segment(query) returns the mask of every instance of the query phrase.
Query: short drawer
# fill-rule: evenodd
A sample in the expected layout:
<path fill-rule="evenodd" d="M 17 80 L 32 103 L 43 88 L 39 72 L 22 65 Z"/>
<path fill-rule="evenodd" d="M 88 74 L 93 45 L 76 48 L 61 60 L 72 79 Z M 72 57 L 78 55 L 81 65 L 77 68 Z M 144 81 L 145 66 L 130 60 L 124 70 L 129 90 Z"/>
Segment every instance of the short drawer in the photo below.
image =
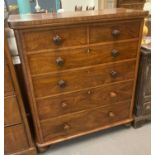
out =
<path fill-rule="evenodd" d="M 6 155 L 15 153 L 19 151 L 19 152 L 29 148 L 29 146 L 25 132 L 23 125 L 15 125 L 17 126 L 7 127 L 4 129 L 4 152 Z"/>
<path fill-rule="evenodd" d="M 95 24 L 91 26 L 90 27 L 90 43 L 98 43 L 103 42 L 114 41 L 130 39 L 137 38 L 139 37 L 139 33 L 141 22 L 139 21 L 125 21 L 121 22 L 106 23 L 100 24 Z"/>
<path fill-rule="evenodd" d="M 5 95 L 12 94 L 13 94 L 14 89 L 13 88 L 12 80 L 9 68 L 7 64 L 5 64 L 4 67 L 4 91 Z"/>
<path fill-rule="evenodd" d="M 38 99 L 38 97 L 42 97 L 50 95 L 58 94 L 66 92 L 75 91 L 86 88 L 94 87 L 105 84 L 120 81 L 126 80 L 135 78 L 134 77 L 135 71 L 135 64 L 136 62 L 137 61 L 133 60 L 131 61 L 116 63 L 108 65 L 100 65 L 87 68 L 78 70 L 67 71 L 65 72 L 60 72 L 48 75 L 33 77 L 33 84 L 35 95 Z"/>
<path fill-rule="evenodd" d="M 5 126 L 8 126 L 21 123 L 21 116 L 19 110 L 18 104 L 16 98 L 17 97 L 12 97 L 12 96 L 10 97 L 5 97 L 4 100 L 4 122 Z"/>
<path fill-rule="evenodd" d="M 80 112 L 73 115 L 68 115 L 49 120 L 43 121 L 42 120 L 41 126 L 43 134 L 44 139 L 45 141 L 52 140 L 58 140 L 64 138 L 68 138 L 72 136 L 80 134 L 91 131 L 91 130 L 101 128 L 107 125 L 112 125 L 112 123 L 114 123 L 125 120 L 129 118 L 130 101 L 125 101 L 127 102 L 124 102 L 107 107 L 98 107 L 98 108 Z"/>
<path fill-rule="evenodd" d="M 69 113 L 78 112 L 76 111 L 86 110 L 90 108 L 93 108 L 101 106 L 109 105 L 126 100 L 130 100 L 132 96 L 133 86 L 133 81 L 128 81 L 130 82 L 123 82 L 116 84 L 94 88 L 88 89 L 73 93 L 62 95 L 60 95 L 42 100 L 38 100 L 37 102 L 38 106 L 38 111 L 40 119 L 41 120 L 43 120 L 51 118 L 58 116 L 64 115 Z"/>
<path fill-rule="evenodd" d="M 31 72 L 33 75 L 37 74 L 41 74 L 45 73 L 58 71 L 88 66 L 106 63 L 110 62 L 114 62 L 122 60 L 127 59 L 135 58 L 137 54 L 138 41 L 129 41 L 131 42 L 126 42 L 109 44 L 105 45 L 97 46 L 91 46 L 87 48 L 69 50 L 51 51 L 51 52 L 32 54 L 28 55 L 28 59 Z"/>
<path fill-rule="evenodd" d="M 33 51 L 34 52 L 38 50 L 52 49 L 56 49 L 64 47 L 76 46 L 85 45 L 87 42 L 87 31 L 86 27 L 82 26 L 78 26 L 80 27 L 76 27 L 61 29 L 57 29 L 39 30 L 27 31 L 24 33 L 23 34 L 26 51 L 29 52 Z"/>

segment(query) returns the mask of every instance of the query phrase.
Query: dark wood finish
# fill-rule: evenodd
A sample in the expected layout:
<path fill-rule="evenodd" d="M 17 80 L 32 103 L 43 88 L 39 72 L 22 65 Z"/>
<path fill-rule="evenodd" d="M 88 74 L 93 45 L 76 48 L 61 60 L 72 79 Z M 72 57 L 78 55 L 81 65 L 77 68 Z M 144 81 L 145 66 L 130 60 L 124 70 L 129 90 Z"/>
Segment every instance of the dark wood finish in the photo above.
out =
<path fill-rule="evenodd" d="M 87 131 L 91 130 L 119 121 L 123 120 L 128 118 L 129 114 L 129 109 L 130 101 L 127 101 L 122 103 L 107 107 L 100 107 L 95 109 L 91 109 L 87 111 L 83 111 L 69 115 L 63 116 L 65 117 L 60 117 L 53 119 L 41 122 L 41 127 L 43 132 L 43 136 L 45 141 L 53 140 L 53 141 L 70 136 L 71 136 Z"/>
<path fill-rule="evenodd" d="M 109 21 L 127 19 L 125 20 L 133 19 L 137 19 L 137 17 L 143 19 L 143 17 L 148 15 L 148 12 L 144 11 L 136 10 L 130 10 L 130 11 L 124 8 L 114 8 L 112 9 L 107 9 L 96 11 L 97 10 L 92 11 L 88 11 L 72 12 L 66 12 L 58 14 L 49 13 L 45 14 L 26 14 L 21 16 L 19 15 L 13 15 L 9 16 L 8 23 L 9 21 L 9 26 L 14 29 L 23 29 L 32 28 L 42 27 L 57 26 L 64 25 L 65 22 L 65 25 L 78 24 L 99 22 Z"/>
<path fill-rule="evenodd" d="M 16 36 L 19 51 L 29 100 L 35 128 L 36 139 L 36 143 L 39 149 L 42 150 L 49 145 L 104 129 L 123 124 L 131 123 L 133 119 L 133 111 L 135 87 L 136 83 L 139 57 L 139 49 L 141 42 L 143 23 L 147 12 L 122 9 L 110 9 L 112 10 L 91 11 L 56 14 L 50 14 L 24 15 L 21 20 L 21 16 L 10 16 L 8 21 L 11 28 L 13 28 Z"/>
<path fill-rule="evenodd" d="M 5 81 L 4 106 L 4 121 L 5 125 L 4 134 L 4 151 L 5 155 L 36 155 L 36 150 L 33 143 L 30 132 L 25 112 L 21 95 L 14 68 L 10 54 L 6 37 L 5 35 L 5 46 L 4 50 L 5 60 L 5 73 L 4 77 Z"/>
<path fill-rule="evenodd" d="M 4 104 L 5 102 L 4 107 L 5 111 L 4 112 L 4 125 L 7 126 L 18 124 L 22 122 L 20 113 L 19 108 L 16 97 L 8 96 L 10 97 L 5 97 L 4 100 Z"/>
<path fill-rule="evenodd" d="M 107 23 L 101 24 L 103 23 L 97 24 L 96 23 L 91 26 L 90 27 L 90 35 L 89 33 L 90 39 L 90 43 L 97 43 L 109 41 L 115 41 L 129 39 L 137 38 L 139 35 L 139 33 L 140 21 L 131 21 L 133 22 L 128 21 L 124 22 L 117 22 Z"/>
<path fill-rule="evenodd" d="M 108 44 L 95 46 L 91 46 L 83 48 L 64 50 L 57 50 L 45 52 L 35 53 L 28 55 L 29 62 L 31 74 L 33 75 L 47 73 L 52 72 L 59 71 L 76 68 L 87 66 L 96 65 L 111 62 L 115 62 L 120 61 L 126 59 L 136 58 L 138 45 L 138 40 L 133 40 L 135 41 L 120 42 L 113 44 Z M 128 47 L 129 45 L 130 43 L 130 48 Z M 40 66 L 39 68 L 36 66 Z"/>
<path fill-rule="evenodd" d="M 79 27 L 75 27 L 64 29 L 65 28 L 59 29 L 50 29 L 39 31 L 41 30 L 32 31 L 27 32 L 26 30 L 24 34 L 23 32 L 25 44 L 25 48 L 27 52 L 42 50 L 47 49 L 58 49 L 63 47 L 76 46 L 80 46 L 86 44 L 87 40 L 86 38 L 87 30 L 86 32 L 86 27 L 81 26 L 79 29 Z M 37 43 L 36 41 L 34 45 L 34 40 L 37 40 Z"/>
<path fill-rule="evenodd" d="M 131 9 L 143 10 L 144 5 L 146 1 L 147 0 L 117 0 L 117 7 L 119 7 Z"/>
<path fill-rule="evenodd" d="M 28 143 L 26 134 L 24 130 L 24 128 L 22 124 L 18 125 L 10 127 L 6 127 L 4 131 L 4 136 L 5 154 L 8 155 L 6 154 L 11 154 L 25 150 L 29 148 L 29 144 Z"/>
<path fill-rule="evenodd" d="M 4 68 L 4 78 L 5 76 L 4 81 L 4 94 L 7 96 L 15 94 L 14 93 L 14 91 L 12 83 L 12 78 L 10 76 L 10 72 L 8 66 L 9 65 L 5 63 L 4 66 L 5 70 Z"/>
<path fill-rule="evenodd" d="M 134 61 L 123 62 L 114 64 L 106 65 L 94 66 L 83 69 L 74 70 L 63 72 L 61 72 L 39 76 L 33 78 L 33 84 L 35 95 L 37 98 L 51 95 L 59 94 L 64 92 L 75 91 L 80 90 L 86 88 L 93 87 L 106 84 L 125 80 L 132 79 L 134 78 L 135 68 L 135 61 L 133 60 Z"/>
<path fill-rule="evenodd" d="M 141 126 L 146 122 L 150 121 L 151 117 L 151 48 L 150 44 L 149 46 L 142 45 L 141 52 L 140 62 L 139 69 L 138 79 L 137 83 L 137 87 L 135 99 L 135 118 L 134 125 L 136 128 Z"/>
<path fill-rule="evenodd" d="M 53 97 L 41 100 L 37 100 L 39 116 L 41 120 L 43 120 L 71 113 L 79 111 L 86 110 L 91 108 L 95 108 L 101 106 L 112 105 L 117 102 L 121 102 L 122 101 L 131 99 L 133 86 L 133 81 L 126 81 L 128 82 L 123 82 L 121 83 L 104 86 L 97 87 L 84 90 L 73 93 L 55 96 Z"/>

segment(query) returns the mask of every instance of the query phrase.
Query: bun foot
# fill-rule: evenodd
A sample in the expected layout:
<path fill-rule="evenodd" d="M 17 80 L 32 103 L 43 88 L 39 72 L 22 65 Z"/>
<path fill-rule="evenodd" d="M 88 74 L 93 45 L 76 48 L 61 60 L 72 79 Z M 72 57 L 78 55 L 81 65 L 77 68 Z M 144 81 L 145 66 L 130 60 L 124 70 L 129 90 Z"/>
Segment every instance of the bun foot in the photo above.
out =
<path fill-rule="evenodd" d="M 37 148 L 39 153 L 43 153 L 46 152 L 49 147 L 47 146 L 43 147 L 39 147 Z"/>
<path fill-rule="evenodd" d="M 126 125 L 125 123 L 125 127 L 129 128 L 133 125 L 131 123 L 127 123 Z"/>

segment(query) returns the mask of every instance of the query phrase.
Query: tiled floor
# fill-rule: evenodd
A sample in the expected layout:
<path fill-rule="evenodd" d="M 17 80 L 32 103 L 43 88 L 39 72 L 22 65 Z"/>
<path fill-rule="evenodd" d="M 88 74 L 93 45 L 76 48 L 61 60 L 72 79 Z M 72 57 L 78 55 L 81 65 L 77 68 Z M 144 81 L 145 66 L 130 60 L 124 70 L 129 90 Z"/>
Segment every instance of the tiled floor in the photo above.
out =
<path fill-rule="evenodd" d="M 117 127 L 93 134 L 76 139 L 61 143 L 50 147 L 45 153 L 39 155 L 151 155 L 151 125 L 147 124 L 142 127 L 138 129 L 130 128 L 126 128 L 122 126 L 121 127 Z"/>

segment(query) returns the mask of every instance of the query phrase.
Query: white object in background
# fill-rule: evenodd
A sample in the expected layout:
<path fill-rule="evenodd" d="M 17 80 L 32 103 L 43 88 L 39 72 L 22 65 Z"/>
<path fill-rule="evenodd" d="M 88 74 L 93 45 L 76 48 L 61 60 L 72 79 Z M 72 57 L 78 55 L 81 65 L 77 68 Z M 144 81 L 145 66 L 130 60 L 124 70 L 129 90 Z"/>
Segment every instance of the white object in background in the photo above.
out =
<path fill-rule="evenodd" d="M 86 7 L 89 6 L 87 7 L 91 7 L 95 6 L 95 10 L 98 10 L 98 0 L 71 0 L 69 3 L 65 0 L 61 0 L 62 5 L 62 9 L 66 12 L 67 11 L 75 11 L 75 6 L 82 6 L 82 11 L 86 11 Z"/>
<path fill-rule="evenodd" d="M 64 11 L 64 9 L 60 9 L 56 11 L 59 13 L 63 13 Z"/>
<path fill-rule="evenodd" d="M 39 12 L 41 10 L 41 6 L 40 8 L 38 0 L 36 0 L 36 4 L 35 8 L 36 12 Z"/>
<path fill-rule="evenodd" d="M 143 10 L 148 11 L 149 11 L 149 14 L 151 14 L 151 1 L 150 3 L 149 1 L 145 3 Z"/>

